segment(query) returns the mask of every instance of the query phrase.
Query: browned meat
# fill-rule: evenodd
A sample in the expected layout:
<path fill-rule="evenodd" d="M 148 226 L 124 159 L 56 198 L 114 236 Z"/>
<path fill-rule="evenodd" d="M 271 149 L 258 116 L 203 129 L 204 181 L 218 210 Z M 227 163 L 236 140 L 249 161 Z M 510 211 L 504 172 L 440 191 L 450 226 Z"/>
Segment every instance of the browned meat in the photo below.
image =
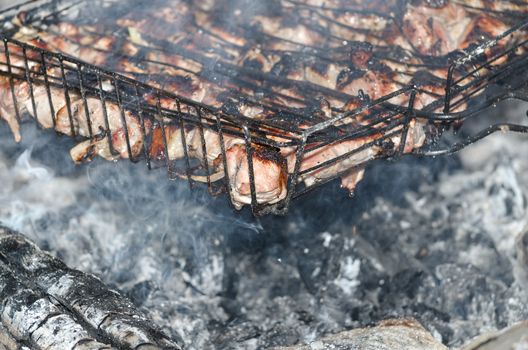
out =
<path fill-rule="evenodd" d="M 373 145 L 367 148 L 361 149 L 361 147 L 378 139 L 383 135 L 375 134 L 369 137 L 357 138 L 350 140 L 339 141 L 320 147 L 315 146 L 311 149 L 307 149 L 301 163 L 300 171 L 309 171 L 300 177 L 308 188 L 320 182 L 328 179 L 342 173 L 342 187 L 347 189 L 352 192 L 357 184 L 363 177 L 364 170 L 361 166 L 368 161 L 374 159 L 382 154 L 383 150 L 379 146 Z M 423 145 L 425 141 L 425 134 L 423 130 L 423 125 L 413 120 L 410 125 L 404 149 L 404 153 L 409 153 Z M 293 173 L 296 158 L 295 153 L 291 153 L 287 159 L 289 172 Z M 399 134 L 391 138 L 394 150 L 398 149 L 401 142 L 401 138 Z M 334 161 L 330 164 L 322 167 L 317 167 L 328 161 L 339 157 L 345 157 L 339 161 Z M 355 168 L 347 173 L 346 171 Z"/>
<path fill-rule="evenodd" d="M 45 43 L 46 48 L 63 53 L 70 56 L 77 58 L 94 65 L 102 65 L 106 64 L 109 54 L 112 50 L 115 43 L 115 38 L 108 36 L 99 36 L 88 33 L 82 27 L 78 27 L 66 22 L 61 22 L 57 27 L 53 27 L 48 31 L 38 33 L 40 40 Z"/>
<path fill-rule="evenodd" d="M 274 108 L 268 108 L 267 104 L 294 109 L 313 110 L 313 118 L 300 127 L 307 127 L 360 106 L 357 97 L 363 93 L 375 100 L 413 83 L 422 90 L 416 97 L 414 108 L 423 108 L 443 96 L 447 64 L 432 68 L 427 65 L 432 56 L 443 56 L 455 51 L 468 48 L 474 42 L 494 37 L 507 29 L 508 24 L 480 9 L 528 11 L 512 1 L 471 0 L 465 3 L 450 1 L 440 2 L 420 1 L 303 0 L 298 4 L 284 0 L 245 17 L 246 11 L 255 9 L 235 8 L 226 0 L 201 0 L 193 2 L 176 0 L 164 7 L 156 7 L 144 13 L 132 13 L 116 20 L 121 33 L 128 33 L 128 41 L 122 42 L 97 26 L 76 26 L 66 22 L 51 26 L 49 31 L 38 33 L 32 28 L 21 27 L 18 38 L 40 47 L 65 53 L 96 65 L 116 64 L 113 68 L 134 77 L 139 73 L 151 85 L 187 99 L 249 118 L 264 120 L 278 117 Z M 145 145 L 151 158 L 159 160 L 180 160 L 186 154 L 208 166 L 210 176 L 191 175 L 198 182 L 228 180 L 232 201 L 237 209 L 251 202 L 249 171 L 245 141 L 239 136 L 232 136 L 236 126 L 224 133 L 223 145 L 218 132 L 205 128 L 202 132 L 194 122 L 186 122 L 183 128 L 172 118 L 178 113 L 197 115 L 197 109 L 164 97 L 159 101 L 164 116 L 152 116 L 152 135 L 143 135 L 139 118 L 131 112 L 122 112 L 116 103 L 106 102 L 108 121 L 104 117 L 102 101 L 89 97 L 87 109 L 77 92 L 69 92 L 70 105 L 68 109 L 64 90 L 53 86 L 50 90 L 51 100 L 46 89 L 36 82 L 34 89 L 37 116 L 33 111 L 27 84 L 19 79 L 14 86 L 19 114 L 35 116 L 41 125 L 67 135 L 88 138 L 70 150 L 75 162 L 87 161 L 98 155 L 106 159 L 137 158 Z M 301 171 L 308 171 L 299 178 L 308 187 L 341 174 L 342 186 L 352 192 L 364 174 L 363 164 L 372 159 L 398 150 L 402 141 L 400 135 L 393 136 L 383 147 L 379 143 L 359 151 L 365 145 L 383 137 L 381 129 L 386 123 L 369 126 L 379 132 L 367 137 L 336 141 L 326 145 L 309 143 L 301 163 Z M 256 199 L 258 204 L 274 204 L 286 198 L 287 175 L 292 173 L 295 162 L 295 146 L 276 149 L 256 145 L 253 157 Z M 0 117 L 8 122 L 16 139 L 21 139 L 8 78 L 0 81 Z M 403 152 L 409 153 L 425 143 L 424 124 L 412 119 Z M 367 113 L 341 120 L 335 126 L 349 132 L 368 123 Z M 15 73 L 24 74 L 21 52 L 13 48 L 12 61 Z M 387 101 L 397 105 L 407 105 L 410 94 L 403 94 Z M 385 56 L 387 46 L 401 45 L 402 53 Z M 146 103 L 157 109 L 158 99 L 154 96 L 146 96 Z M 108 59 L 117 53 L 125 55 L 118 60 Z M 484 53 L 487 58 L 497 52 L 495 48 Z M 50 68 L 49 73 L 60 79 L 60 73 Z M 143 145 L 144 136 L 150 136 L 151 144 Z M 178 54 L 163 51 L 172 45 Z M 343 155 L 328 166 L 318 166 Z M 32 62 L 30 68 L 34 73 L 39 64 Z M 379 11 L 366 14 L 353 9 Z M 268 136 L 270 140 L 281 140 L 281 136 Z M 314 107 L 314 100 L 326 101 Z M 431 74 L 422 80 L 424 70 Z M 165 135 L 160 123 L 165 122 Z M 455 111 L 465 108 L 463 103 Z"/>
<path fill-rule="evenodd" d="M 19 123 L 16 117 L 16 111 L 12 93 L 11 92 L 9 78 L 5 77 L 0 77 L 0 118 L 6 121 L 10 128 L 17 143 L 21 140 L 20 129 Z M 25 83 L 15 86 L 15 93 L 17 101 L 20 101 L 24 102 L 28 100 L 29 96 L 29 86 Z M 18 108 L 19 115 L 22 115 L 25 110 L 24 108 Z M 16 103 L 20 107 L 24 107 L 20 103 Z"/>
<path fill-rule="evenodd" d="M 101 135 L 94 138 L 89 141 L 89 149 L 85 148 L 86 143 L 81 146 L 74 148 L 71 153 L 73 159 L 77 162 L 90 159 L 96 155 L 100 156 L 108 160 L 112 160 L 120 158 L 135 158 L 139 156 L 143 145 L 143 134 L 140 123 L 138 118 L 128 111 L 122 111 L 117 104 L 108 102 L 105 104 L 106 108 L 106 119 L 102 102 L 98 99 L 88 97 L 87 102 L 89 119 L 86 116 L 86 112 L 83 100 L 77 100 L 71 104 L 71 112 L 75 125 L 76 134 L 86 137 L 90 136 L 89 132 L 91 126 L 92 135 Z M 58 120 L 69 118 L 67 108 L 62 108 L 58 113 Z M 106 136 L 109 132 L 111 144 Z"/>
<path fill-rule="evenodd" d="M 152 159 L 163 160 L 167 159 L 172 160 L 177 160 L 183 158 L 185 154 L 183 146 L 181 129 L 173 125 L 167 125 L 164 127 L 165 133 L 165 143 L 163 137 L 163 130 L 158 124 L 153 130 L 151 135 L 152 139 L 149 150 L 149 154 Z M 189 134 L 185 134 L 187 139 Z M 166 147 L 164 146 L 166 141 Z"/>
<path fill-rule="evenodd" d="M 36 58 L 34 53 L 27 53 L 27 62 L 24 58 L 21 48 L 12 44 L 8 44 L 9 56 L 9 61 L 11 68 L 11 73 L 21 76 L 19 79 L 12 79 L 14 97 L 11 88 L 11 82 L 9 77 L 5 76 L 0 76 L 0 118 L 6 121 L 10 128 L 17 143 L 21 139 L 19 123 L 17 119 L 17 110 L 21 119 L 26 111 L 26 107 L 25 103 L 30 99 L 30 93 L 29 86 L 25 80 L 19 80 L 24 78 L 26 74 L 26 63 L 29 70 L 35 70 L 39 65 L 35 62 Z M 4 52 L 0 52 L 0 64 L 4 67 L 1 69 L 6 70 L 7 60 L 7 56 Z M 31 43 L 35 43 L 33 40 Z"/>
<path fill-rule="evenodd" d="M 262 204 L 274 204 L 284 199 L 287 194 L 287 175 L 285 161 L 278 152 L 271 149 L 255 145 L 252 159 L 253 163 L 255 180 L 255 190 L 257 203 Z M 245 146 L 241 144 L 237 144 L 227 150 L 226 154 L 227 160 L 227 171 L 229 175 L 230 193 L 231 199 L 236 209 L 240 209 L 243 205 L 251 203 L 251 197 L 250 178 L 247 154 Z"/>
<path fill-rule="evenodd" d="M 466 37 L 473 29 L 475 20 L 471 17 L 463 7 L 452 2 L 447 2 L 446 6 L 438 7 L 430 7 L 424 4 L 417 6 L 409 5 L 403 19 L 403 32 L 408 43 L 401 42 L 402 46 L 414 48 L 421 54 L 434 56 L 445 55 L 460 48 Z"/>
<path fill-rule="evenodd" d="M 378 152 L 378 147 L 372 147 L 362 150 L 328 166 L 324 166 L 302 175 L 301 178 L 307 187 L 313 186 L 317 183 L 337 175 L 347 170 L 374 158 Z M 375 137 L 370 138 L 356 139 L 348 141 L 340 141 L 312 150 L 307 150 L 302 161 L 300 171 L 305 171 L 316 167 L 324 163 L 337 157 L 343 156 L 357 149 L 366 143 L 375 139 Z M 288 159 L 289 172 L 293 172 L 293 167 L 295 163 L 295 154 L 292 154 Z M 353 186 L 346 184 L 347 188 Z"/>
<path fill-rule="evenodd" d="M 47 90 L 44 85 L 35 85 L 33 91 L 37 113 L 36 117 L 40 125 L 45 128 L 55 128 L 56 131 L 69 136 L 73 136 L 78 128 L 78 121 L 73 117 L 71 124 L 67 110 L 67 104 L 64 89 L 54 88 L 56 87 L 50 88 L 51 102 L 47 92 Z M 32 108 L 30 100 L 26 100 L 26 108 L 34 119 L 35 117 Z M 81 97 L 73 92 L 69 92 L 70 101 L 75 101 Z"/>

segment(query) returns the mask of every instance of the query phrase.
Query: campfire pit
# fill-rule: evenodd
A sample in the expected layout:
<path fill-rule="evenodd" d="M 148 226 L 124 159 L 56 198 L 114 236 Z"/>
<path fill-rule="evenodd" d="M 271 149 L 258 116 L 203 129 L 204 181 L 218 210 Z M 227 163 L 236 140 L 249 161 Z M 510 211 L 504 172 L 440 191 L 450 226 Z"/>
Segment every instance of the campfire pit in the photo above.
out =
<path fill-rule="evenodd" d="M 364 91 L 345 98 L 357 104 L 348 112 L 334 102 L 343 92 L 291 81 L 293 77 L 264 75 L 253 58 L 239 68 L 218 52 L 239 49 L 222 41 L 210 53 L 196 40 L 171 46 L 127 24 L 114 34 L 120 48 L 141 47 L 137 52 L 129 51 L 124 62 L 122 51 L 111 51 L 110 58 L 94 66 L 81 60 L 99 59 L 92 40 L 79 58 L 61 51 L 59 41 L 51 40 L 52 48 L 34 41 L 35 31 L 46 37 L 62 22 L 85 19 L 76 23 L 98 40 L 117 27 L 116 14 L 137 20 L 137 6 L 154 9 L 165 1 L 119 3 L 113 2 L 32 1 L 4 13 L 4 46 L 0 61 L 7 96 L 17 105 L 16 85 L 25 83 L 30 91 L 24 109 L 13 109 L 13 116 L 38 122 L 21 124 L 20 143 L 14 143 L 7 123 L 0 123 L 0 222 L 21 232 L 72 267 L 98 276 L 108 285 L 121 291 L 172 339 L 179 339 L 187 349 L 218 349 L 292 347 L 322 348 L 354 343 L 354 335 L 387 334 L 394 330 L 421 336 L 436 347 L 459 347 L 479 335 L 512 326 L 528 317 L 526 199 L 528 165 L 521 151 L 526 145 L 524 137 L 496 131 L 526 132 L 525 121 L 527 79 L 523 16 L 497 11 L 498 18 L 508 17 L 508 30 L 495 41 L 483 41 L 461 53 L 425 62 L 426 70 L 445 69 L 436 91 L 419 79 L 377 99 Z M 205 55 L 199 64 L 207 67 L 207 80 L 212 89 L 239 83 L 240 90 L 225 89 L 221 106 L 194 101 L 191 90 L 173 90 L 170 71 L 186 69 L 201 79 L 192 66 L 176 67 L 161 55 Z M 257 200 L 259 163 L 263 158 L 273 165 L 287 147 L 293 147 L 294 161 L 279 163 L 287 175 L 285 197 L 273 204 Z M 233 211 L 229 203 L 235 204 L 228 157 L 241 152 L 239 167 L 247 168 L 249 202 L 252 210 Z M 316 148 L 374 137 L 343 152 L 336 152 L 309 170 L 303 162 Z M 332 179 L 365 168 L 367 174 L 351 199 Z M 321 5 L 318 10 L 292 1 L 284 1 L 305 20 L 330 10 Z M 421 123 L 425 143 L 406 148 L 407 140 Z M 75 165 L 65 150 L 88 146 L 77 161 L 93 160 L 85 165 Z M 221 138 L 217 157 L 210 157 L 207 137 L 212 133 Z M 301 86 L 305 95 L 276 99 L 292 84 Z M 333 167 L 341 171 L 310 183 L 308 175 Z M 244 114 L 256 109 L 268 111 L 275 117 L 253 119 Z M 321 56 L 305 47 L 292 49 L 292 55 Z M 56 36 L 66 42 L 88 40 L 86 32 L 76 37 Z M 53 100 L 62 99 L 62 119 L 46 119 L 60 112 Z M 451 157 L 438 156 L 453 153 L 483 137 L 487 138 Z M 116 68 L 126 62 L 149 73 Z M 198 141 L 193 149 L 186 141 L 193 129 Z M 394 57 L 374 46 L 378 58 Z M 379 154 L 364 156 L 373 146 L 384 150 Z M 218 40 L 218 33 L 203 31 L 200 35 Z M 288 211 L 288 216 L 253 216 Z M 145 160 L 151 172 L 133 163 Z M 431 99 L 431 105 L 418 106 L 425 96 Z M 228 192 L 229 196 L 209 197 L 209 193 Z M 339 53 L 337 40 L 327 53 Z M 290 202 L 310 191 L 305 201 Z M 220 168 L 224 181 L 214 181 Z M 371 50 L 354 42 L 355 50 Z M 521 325 L 504 334 L 518 334 Z M 335 165 L 352 159 L 344 169 Z M 181 149 L 181 159 L 169 159 Z M 154 52 L 160 55 L 157 60 L 146 57 Z M 183 147 L 171 149 L 173 139 Z M 402 157 L 408 153 L 431 157 Z M 274 11 L 251 6 L 251 11 Z M 34 99 L 39 88 L 44 100 Z M 139 131 L 131 139 L 128 130 Z M 181 177 L 188 181 L 166 181 Z M 234 138 L 242 143 L 228 145 Z M 135 162 L 116 161 L 126 157 Z M 193 84 L 193 79 L 177 82 Z"/>

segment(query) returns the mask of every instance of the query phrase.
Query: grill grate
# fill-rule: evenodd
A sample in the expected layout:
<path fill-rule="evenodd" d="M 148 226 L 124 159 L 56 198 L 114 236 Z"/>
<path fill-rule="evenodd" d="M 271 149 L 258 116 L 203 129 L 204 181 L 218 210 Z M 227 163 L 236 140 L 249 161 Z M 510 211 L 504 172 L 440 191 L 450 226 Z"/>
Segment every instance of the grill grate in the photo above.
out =
<path fill-rule="evenodd" d="M 521 21 L 499 37 L 476 46 L 464 54 L 439 58 L 421 57 L 419 70 L 446 69 L 446 79 L 436 78 L 435 89 L 419 80 L 414 80 L 383 96 L 372 99 L 361 90 L 353 95 L 305 81 L 294 80 L 246 66 L 239 66 L 221 57 L 240 48 L 195 23 L 200 34 L 216 45 L 212 54 L 195 43 L 189 44 L 140 35 L 118 24 L 115 19 L 133 15 L 134 4 L 105 1 L 32 1 L 3 11 L 3 46 L 0 50 L 0 73 L 4 78 L 4 95 L 8 94 L 12 109 L 2 111 L 5 120 L 10 111 L 19 123 L 30 113 L 40 126 L 77 138 L 81 142 L 79 163 L 97 154 L 110 158 L 127 158 L 133 161 L 145 160 L 148 167 L 166 166 L 169 178 L 186 177 L 191 186 L 204 181 L 212 194 L 227 191 L 233 199 L 234 190 L 226 144 L 238 142 L 247 164 L 248 192 L 246 200 L 256 215 L 285 213 L 292 200 L 323 184 L 363 167 L 373 159 L 401 156 L 406 153 L 433 155 L 451 153 L 496 131 L 528 132 L 528 128 L 521 125 L 497 124 L 461 142 L 442 149 L 427 148 L 405 149 L 409 135 L 416 123 L 428 124 L 430 140 L 455 122 L 477 116 L 484 109 L 502 100 L 512 98 L 527 100 L 526 89 L 527 40 L 521 35 L 528 26 L 528 20 Z M 104 68 L 73 57 L 40 40 L 25 41 L 15 35 L 20 31 L 11 23 L 23 22 L 26 27 L 83 48 L 83 35 L 73 37 L 56 32 L 55 24 L 74 20 L 77 26 L 86 26 L 86 34 L 97 40 L 107 38 L 110 32 L 121 48 L 131 45 L 138 50 L 132 55 L 124 55 L 122 51 L 99 49 L 90 44 L 86 48 L 105 57 Z M 251 27 L 235 29 L 243 32 L 240 36 L 283 42 L 292 46 L 291 58 L 333 62 L 341 55 L 343 38 L 330 36 L 333 47 L 323 48 L 288 42 Z M 171 85 L 178 79 L 166 73 L 170 68 L 208 82 L 210 88 L 225 91 L 227 97 L 221 102 L 198 102 L 190 95 L 172 93 Z M 286 194 L 274 202 L 259 199 L 259 174 L 254 164 L 262 159 L 276 162 L 286 176 Z M 305 27 L 318 31 L 311 18 L 328 21 L 318 10 L 325 9 L 286 0 Z M 315 164 L 305 165 L 304 161 L 315 152 L 347 143 L 356 142 L 341 152 L 335 152 Z M 197 71 L 192 68 L 147 58 L 154 53 L 159 56 L 172 55 L 197 63 L 202 69 Z M 374 55 L 393 62 L 400 53 L 395 47 L 378 46 L 373 49 Z M 502 89 L 486 99 L 476 98 L 489 84 L 501 84 Z M 268 118 L 251 118 L 240 112 L 240 106 L 256 109 Z M 336 167 L 335 173 L 310 182 L 305 179 L 330 167 Z M 217 138 L 218 158 L 207 157 L 211 147 L 209 131 Z M 175 151 L 172 138 L 179 140 L 180 157 L 170 157 Z M 278 87 L 303 92 L 295 96 L 284 94 Z M 191 155 L 190 132 L 198 139 Z M 379 150 L 371 158 L 362 155 L 374 147 Z M 86 14 L 81 18 L 98 18 L 98 25 L 81 19 L 80 13 Z M 357 28 L 344 28 L 369 37 L 369 33 Z M 290 153 L 287 163 L 281 155 L 287 149 Z M 419 98 L 430 103 L 417 107 Z M 153 8 L 167 1 L 153 1 Z M 236 92 L 229 91 L 234 84 L 240 88 Z M 101 16 L 101 12 L 111 12 L 112 16 Z M 345 168 L 336 166 L 349 161 Z M 369 10 L 367 14 L 382 15 Z M 22 84 L 27 92 L 20 93 Z M 349 108 L 340 107 L 348 102 Z M 151 70 L 142 69 L 147 64 Z M 325 107 L 331 111 L 324 114 Z M 358 9 L 343 9 L 354 12 Z"/>

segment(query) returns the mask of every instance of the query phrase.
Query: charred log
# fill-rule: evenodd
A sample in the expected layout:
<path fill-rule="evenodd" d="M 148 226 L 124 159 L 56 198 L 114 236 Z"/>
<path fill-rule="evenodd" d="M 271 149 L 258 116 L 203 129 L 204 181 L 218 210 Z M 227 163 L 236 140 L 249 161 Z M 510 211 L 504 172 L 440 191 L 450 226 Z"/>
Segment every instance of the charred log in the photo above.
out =
<path fill-rule="evenodd" d="M 124 349 L 181 349 L 177 342 L 170 339 L 127 299 L 115 291 L 111 290 L 97 277 L 69 268 L 59 260 L 44 252 L 22 235 L 4 227 L 0 227 L 0 299 L 3 303 L 0 307 L 1 322 L 0 331 L 0 343 L 9 349 L 17 349 L 20 343 L 38 349 L 107 349 L 111 348 Z"/>
<path fill-rule="evenodd" d="M 381 322 L 378 326 L 370 328 L 356 329 L 348 332 L 344 332 L 315 341 L 309 345 L 283 348 L 277 348 L 274 350 L 309 350 L 313 349 L 328 350 L 333 349 L 398 350 L 443 350 L 447 349 L 446 347 L 434 339 L 432 335 L 428 332 L 417 322 L 411 319 L 404 319 L 400 320 L 389 320 Z"/>

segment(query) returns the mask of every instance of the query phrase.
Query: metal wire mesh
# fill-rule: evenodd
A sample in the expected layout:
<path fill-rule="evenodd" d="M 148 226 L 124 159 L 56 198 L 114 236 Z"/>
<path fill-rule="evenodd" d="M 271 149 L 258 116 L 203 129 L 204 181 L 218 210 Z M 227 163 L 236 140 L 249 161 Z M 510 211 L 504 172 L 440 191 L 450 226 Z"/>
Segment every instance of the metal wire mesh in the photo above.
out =
<path fill-rule="evenodd" d="M 98 155 L 108 159 L 128 158 L 132 161 L 145 160 L 148 167 L 164 165 L 170 178 L 185 177 L 192 186 L 197 182 L 205 182 L 212 194 L 227 191 L 238 205 L 250 204 L 255 214 L 285 213 L 292 200 L 323 184 L 362 168 L 373 159 L 399 156 L 409 152 L 431 155 L 453 152 L 497 130 L 528 132 L 522 125 L 497 124 L 467 140 L 441 150 L 405 149 L 414 125 L 420 123 L 439 133 L 454 122 L 475 116 L 483 109 L 502 99 L 526 97 L 523 91 L 527 79 L 518 77 L 525 74 L 527 40 L 521 35 L 528 26 L 528 21 L 522 21 L 500 36 L 477 46 L 455 59 L 447 58 L 440 66 L 446 66 L 447 76 L 436 83 L 444 93 L 413 81 L 385 95 L 372 99 L 361 91 L 355 96 L 303 81 L 295 81 L 244 66 L 240 67 L 215 57 L 211 58 L 198 48 L 191 50 L 183 44 L 176 45 L 165 40 L 142 35 L 141 40 L 148 41 L 152 47 L 131 39 L 130 30 L 122 37 L 123 28 L 115 27 L 115 20 L 105 24 L 122 45 L 133 43 L 143 54 L 125 55 L 114 50 L 106 51 L 93 46 L 93 41 L 85 46 L 92 51 L 104 53 L 106 69 L 57 51 L 37 39 L 28 43 L 12 38 L 17 29 L 10 26 L 15 19 L 37 30 L 51 32 L 50 25 L 72 17 L 78 19 L 80 12 L 96 14 L 111 9 L 113 16 L 125 15 L 135 6 L 121 6 L 112 1 L 31 1 L 4 11 L 3 47 L 0 51 L 0 73 L 9 104 L 1 111 L 3 118 L 15 117 L 17 124 L 29 114 L 41 126 L 79 139 L 80 143 L 70 154 L 79 163 Z M 170 91 L 165 69 L 186 69 L 163 61 L 163 55 L 174 55 L 197 61 L 200 65 L 211 67 L 210 82 L 220 75 L 241 86 L 230 98 L 249 108 L 257 108 L 268 118 L 251 118 L 229 104 L 203 103 Z M 261 169 L 273 166 L 285 189 L 272 200 L 261 198 L 263 177 Z M 350 103 L 348 110 L 332 105 L 326 116 L 321 114 L 321 97 Z M 474 98 L 491 84 L 504 82 L 502 91 L 487 99 Z M 138 71 L 123 69 L 123 64 L 153 64 L 159 71 Z M 320 49 L 303 47 L 297 52 L 332 61 L 332 55 L 323 57 Z M 303 92 L 304 96 L 285 95 L 269 86 L 291 87 Z M 235 171 L 232 165 L 228 145 L 238 147 L 244 159 L 238 158 Z M 74 38 L 52 32 L 52 36 L 82 47 L 82 36 Z M 336 42 L 329 54 L 339 54 L 341 37 L 331 37 Z M 325 156 L 317 162 L 304 162 L 319 151 Z M 92 37 L 98 40 L 106 35 L 88 26 Z M 302 11 L 307 6 L 291 1 L 292 11 Z M 253 36 L 268 35 L 251 28 L 241 28 Z M 162 60 L 145 59 L 145 54 L 156 52 Z M 384 58 L 390 59 L 394 53 L 378 47 Z M 424 69 L 438 69 L 439 62 L 428 62 Z M 312 10 L 309 16 L 300 13 L 307 26 L 314 15 Z M 247 187 L 242 192 L 237 187 L 236 176 Z M 429 103 L 416 107 L 416 100 L 423 97 Z M 378 151 L 367 157 L 363 155 L 374 147 Z M 204 35 L 215 39 L 215 34 L 204 31 Z M 197 74 L 187 68 L 187 74 Z M 521 38 L 512 42 L 513 35 Z M 333 151 L 346 144 L 340 151 Z"/>

